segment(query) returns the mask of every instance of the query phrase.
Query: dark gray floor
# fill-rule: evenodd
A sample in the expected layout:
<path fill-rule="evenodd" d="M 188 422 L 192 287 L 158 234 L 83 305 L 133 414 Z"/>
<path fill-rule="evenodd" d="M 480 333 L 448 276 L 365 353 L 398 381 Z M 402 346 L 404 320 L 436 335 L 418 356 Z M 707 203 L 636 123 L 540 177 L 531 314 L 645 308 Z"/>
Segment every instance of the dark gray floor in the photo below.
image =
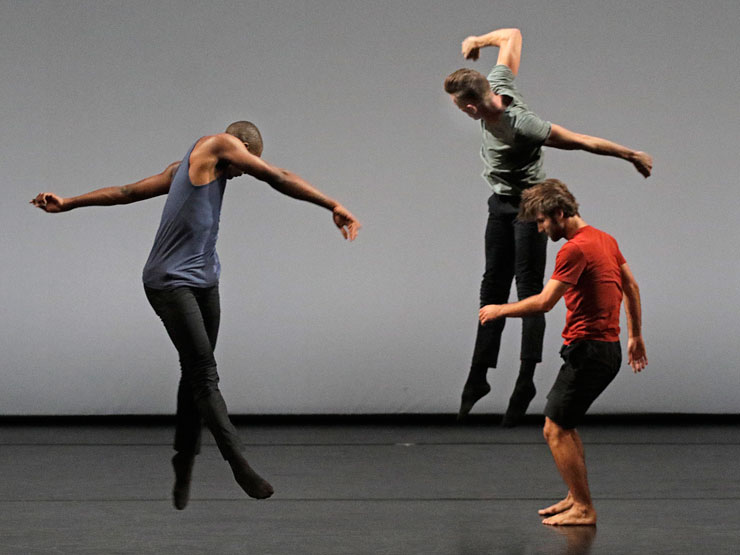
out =
<path fill-rule="evenodd" d="M 170 426 L 61 426 L 4 424 L 0 426 L 0 554 L 87 553 L 336 554 L 577 554 L 653 554 L 740 553 L 740 425 L 665 426 L 587 425 L 581 429 L 599 521 L 597 529 L 555 529 L 541 525 L 536 510 L 566 493 L 536 425 L 509 430 L 484 426 L 240 426 L 252 465 L 275 485 L 276 495 L 267 501 L 253 501 L 240 492 L 209 437 L 196 465 L 191 504 L 182 513 L 171 508 Z"/>

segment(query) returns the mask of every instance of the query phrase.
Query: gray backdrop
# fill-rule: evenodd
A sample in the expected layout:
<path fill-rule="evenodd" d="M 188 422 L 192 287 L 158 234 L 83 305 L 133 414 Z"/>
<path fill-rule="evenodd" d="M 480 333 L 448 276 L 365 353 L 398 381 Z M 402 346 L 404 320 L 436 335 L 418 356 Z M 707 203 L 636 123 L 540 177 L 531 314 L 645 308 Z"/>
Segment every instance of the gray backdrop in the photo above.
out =
<path fill-rule="evenodd" d="M 3 0 L 0 6 L 2 221 L 2 309 L 0 414 L 172 413 L 178 372 L 176 353 L 144 296 L 139 276 L 158 224 L 164 197 L 128 206 L 84 209 L 61 215 L 48 215 L 26 204 L 39 190 L 70 196 L 103 186 L 125 184 L 158 172 L 183 156 L 196 137 L 221 131 L 234 119 L 251 119 L 262 128 L 267 161 L 297 172 L 348 206 L 365 224 L 355 244 L 344 243 L 325 210 L 286 198 L 247 176 L 229 183 L 221 224 L 222 324 L 217 353 L 225 396 L 233 413 L 456 412 L 474 341 L 488 188 L 480 176 L 479 127 L 457 110 L 441 88 L 445 75 L 465 65 L 487 72 L 495 63 L 497 49 L 485 49 L 479 62 L 462 61 L 460 40 L 503 26 L 520 26 L 525 39 L 519 83 L 531 107 L 544 118 L 577 131 L 603 136 L 655 155 L 654 176 L 646 181 L 626 162 L 584 153 L 546 150 L 547 173 L 571 185 L 587 221 L 615 235 L 642 288 L 649 368 L 637 377 L 626 368 L 594 407 L 594 412 L 737 412 L 740 398 L 737 358 L 738 259 L 737 255 L 738 97 L 740 4 L 736 1 L 507 2 L 343 1 L 27 1 Z M 491 373 L 494 392 L 480 404 L 480 411 L 503 411 L 516 374 L 520 322 L 508 321 L 499 368 Z M 556 373 L 564 309 L 562 303 L 548 315 L 544 362 L 537 372 L 537 411 Z M 549 244 L 548 274 L 559 245 Z"/>

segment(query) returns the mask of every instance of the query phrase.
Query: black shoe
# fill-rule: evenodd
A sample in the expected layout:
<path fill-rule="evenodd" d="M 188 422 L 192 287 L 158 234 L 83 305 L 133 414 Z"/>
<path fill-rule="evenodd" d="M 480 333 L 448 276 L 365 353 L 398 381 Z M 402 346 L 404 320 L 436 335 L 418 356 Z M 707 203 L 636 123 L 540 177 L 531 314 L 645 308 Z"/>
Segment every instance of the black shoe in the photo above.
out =
<path fill-rule="evenodd" d="M 519 386 L 515 388 L 510 398 L 509 405 L 501 423 L 502 427 L 514 427 L 521 422 L 531 401 L 536 394 L 536 390 L 533 384 L 528 384 L 525 386 Z"/>
<path fill-rule="evenodd" d="M 175 473 L 175 481 L 173 489 L 173 504 L 177 510 L 182 510 L 187 506 L 189 499 L 190 487 L 194 457 L 195 456 L 178 453 L 172 457 L 172 463 Z"/>
<path fill-rule="evenodd" d="M 472 384 L 470 382 L 466 383 L 462 394 L 461 403 L 457 419 L 459 421 L 463 421 L 477 401 L 486 395 L 492 390 L 486 380 Z"/>

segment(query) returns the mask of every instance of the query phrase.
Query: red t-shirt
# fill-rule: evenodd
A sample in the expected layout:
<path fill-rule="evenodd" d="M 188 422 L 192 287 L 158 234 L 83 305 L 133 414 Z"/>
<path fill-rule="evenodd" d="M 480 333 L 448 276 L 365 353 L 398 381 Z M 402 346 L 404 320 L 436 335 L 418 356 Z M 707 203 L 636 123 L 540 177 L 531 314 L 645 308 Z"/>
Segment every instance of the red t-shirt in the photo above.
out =
<path fill-rule="evenodd" d="M 588 225 L 579 229 L 573 237 L 565 243 L 557 254 L 555 268 L 551 278 L 573 286 L 564 294 L 567 309 L 566 324 L 562 335 L 566 344 L 583 339 L 606 341 L 619 341 L 619 320 L 622 295 L 621 266 L 626 262 L 615 239 L 608 234 Z"/>

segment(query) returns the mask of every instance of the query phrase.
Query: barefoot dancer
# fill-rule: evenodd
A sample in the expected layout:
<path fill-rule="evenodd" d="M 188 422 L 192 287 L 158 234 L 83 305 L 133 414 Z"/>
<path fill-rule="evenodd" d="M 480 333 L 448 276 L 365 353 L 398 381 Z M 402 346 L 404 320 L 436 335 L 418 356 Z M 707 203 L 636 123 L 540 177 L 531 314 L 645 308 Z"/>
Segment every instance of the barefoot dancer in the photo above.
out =
<path fill-rule="evenodd" d="M 516 218 L 522 191 L 544 180 L 542 145 L 571 150 L 582 150 L 601 155 L 617 157 L 630 162 L 643 176 L 649 177 L 653 159 L 645 152 L 638 152 L 604 139 L 572 132 L 558 125 L 543 121 L 528 108 L 514 82 L 520 63 L 522 39 L 519 29 L 500 29 L 481 36 L 470 36 L 462 42 L 462 54 L 467 59 L 477 60 L 482 47 L 495 46 L 499 48 L 497 64 L 486 77 L 471 69 L 459 69 L 445 79 L 445 90 L 459 109 L 475 120 L 481 120 L 483 175 L 494 192 L 489 199 L 489 216 L 485 237 L 485 268 L 480 293 L 481 306 L 508 302 L 512 279 L 516 278 L 517 295 L 520 300 L 539 293 L 543 287 L 547 238 L 538 232 L 535 222 L 518 222 Z M 545 321 L 542 313 L 523 318 L 519 375 L 503 421 L 504 426 L 513 426 L 522 419 L 535 393 L 533 377 L 536 364 L 541 361 Z M 486 327 L 479 326 L 470 371 L 463 390 L 459 418 L 464 418 L 476 402 L 491 390 L 486 378 L 488 368 L 496 368 L 504 319 Z"/>
<path fill-rule="evenodd" d="M 500 305 L 488 305 L 481 308 L 479 315 L 481 325 L 485 326 L 505 317 L 520 317 L 549 311 L 564 295 L 567 309 L 566 324 L 563 332 L 564 344 L 560 352 L 564 362 L 548 397 L 544 434 L 558 469 L 569 490 L 565 499 L 539 512 L 549 525 L 592 525 L 596 523 L 596 513 L 593 506 L 588 485 L 583 446 L 575 428 L 589 407 L 615 377 L 621 365 L 621 350 L 619 340 L 619 311 L 623 294 L 629 332 L 628 361 L 635 372 L 640 372 L 647 364 L 646 350 L 641 333 L 641 306 L 638 286 L 615 240 L 609 235 L 588 225 L 579 215 L 577 202 L 564 184 L 554 179 L 548 180 L 523 192 L 520 210 L 520 219 L 536 222 L 538 229 L 555 241 L 565 238 L 566 242 L 558 253 L 554 273 L 542 292 L 519 302 Z"/>
<path fill-rule="evenodd" d="M 273 488 L 250 467 L 242 453 L 243 445 L 228 416 L 227 408 L 218 387 L 219 378 L 213 352 L 216 344 L 220 315 L 218 286 L 220 266 L 215 248 L 223 195 L 228 180 L 246 173 L 267 183 L 281 193 L 331 210 L 334 222 L 346 239 L 354 240 L 361 225 L 343 206 L 323 194 L 297 175 L 269 164 L 260 158 L 264 146 L 257 126 L 241 120 L 230 125 L 225 133 L 199 138 L 181 161 L 171 164 L 161 173 L 129 185 L 99 189 L 76 197 L 62 198 L 52 193 L 41 193 L 30 202 L 49 213 L 62 212 L 85 206 L 127 204 L 160 195 L 168 195 L 153 246 L 143 272 L 146 297 L 164 325 L 179 354 L 181 373 L 177 401 L 177 414 L 173 464 L 175 475 L 173 502 L 177 509 L 184 509 L 188 502 L 192 469 L 195 456 L 200 450 L 201 421 L 209 428 L 223 457 L 230 465 L 237 482 L 249 496 L 260 499 L 273 495 Z"/>

